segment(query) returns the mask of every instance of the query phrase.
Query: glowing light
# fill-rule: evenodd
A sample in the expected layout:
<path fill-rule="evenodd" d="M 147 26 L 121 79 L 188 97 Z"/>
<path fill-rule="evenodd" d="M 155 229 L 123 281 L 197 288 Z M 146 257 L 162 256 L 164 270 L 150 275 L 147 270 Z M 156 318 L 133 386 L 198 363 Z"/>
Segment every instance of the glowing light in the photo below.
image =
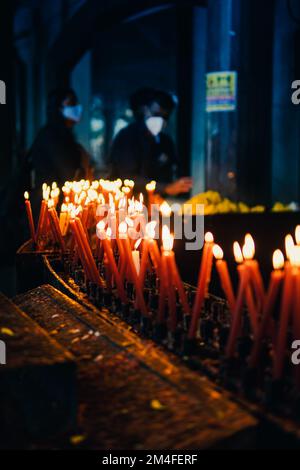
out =
<path fill-rule="evenodd" d="M 290 261 L 292 265 L 292 266 L 300 268 L 300 246 L 296 245 L 291 249 L 290 254 Z"/>
<path fill-rule="evenodd" d="M 284 266 L 284 256 L 281 250 L 278 249 L 274 251 L 273 256 L 272 263 L 273 261 L 273 266 L 274 270 L 278 270 L 283 268 Z"/>
<path fill-rule="evenodd" d="M 160 206 L 160 211 L 162 215 L 162 216 L 166 217 L 170 216 L 172 211 L 170 206 L 169 205 L 165 200 Z"/>
<path fill-rule="evenodd" d="M 174 240 L 174 236 L 170 234 L 170 233 L 169 229 L 167 225 L 164 225 L 162 229 L 162 233 L 163 249 L 166 251 L 171 251 L 173 247 Z"/>
<path fill-rule="evenodd" d="M 134 246 L 134 249 L 137 250 L 138 250 L 139 247 L 142 241 L 142 238 L 139 238 L 136 242 Z"/>
<path fill-rule="evenodd" d="M 134 228 L 134 222 L 131 218 L 127 216 L 125 219 L 127 225 L 132 228 L 133 226 Z"/>
<path fill-rule="evenodd" d="M 27 201 L 29 198 L 29 193 L 30 192 L 26 191 L 24 193 L 24 197 Z"/>
<path fill-rule="evenodd" d="M 214 238 L 212 233 L 210 232 L 206 232 L 205 235 L 204 239 L 206 243 L 212 243 L 214 242 Z"/>
<path fill-rule="evenodd" d="M 243 254 L 240 246 L 238 242 L 236 240 L 233 245 L 233 249 L 235 261 L 240 264 L 241 263 L 244 261 Z"/>
<path fill-rule="evenodd" d="M 97 225 L 98 226 L 96 226 L 99 231 L 104 231 L 105 229 L 105 225 L 106 225 L 104 221 L 102 220 L 103 221 L 99 221 Z"/>
<path fill-rule="evenodd" d="M 285 238 L 285 246 L 286 256 L 288 260 L 290 260 L 291 254 L 291 252 L 294 247 L 294 242 L 293 238 L 291 234 L 287 234 Z"/>
<path fill-rule="evenodd" d="M 247 246 L 247 250 L 250 252 L 253 252 L 252 258 L 254 257 L 255 251 L 255 245 L 253 237 L 249 233 L 245 235 L 245 245 Z"/>
<path fill-rule="evenodd" d="M 295 230 L 295 234 L 296 244 L 299 245 L 300 245 L 300 225 L 298 225 Z"/>
<path fill-rule="evenodd" d="M 213 253 L 214 257 L 218 260 L 222 260 L 224 255 L 222 248 L 218 245 L 214 245 L 213 249 Z"/>
<path fill-rule="evenodd" d="M 145 228 L 146 236 L 153 239 L 155 238 L 155 230 L 157 223 L 157 221 L 152 221 L 148 223 L 147 223 Z"/>
<path fill-rule="evenodd" d="M 152 180 L 150 183 L 146 184 L 146 190 L 152 192 L 150 191 L 155 191 L 156 187 L 156 181 Z"/>
<path fill-rule="evenodd" d="M 126 234 L 127 232 L 127 226 L 126 222 L 121 222 L 119 225 L 119 233 L 122 234 Z"/>

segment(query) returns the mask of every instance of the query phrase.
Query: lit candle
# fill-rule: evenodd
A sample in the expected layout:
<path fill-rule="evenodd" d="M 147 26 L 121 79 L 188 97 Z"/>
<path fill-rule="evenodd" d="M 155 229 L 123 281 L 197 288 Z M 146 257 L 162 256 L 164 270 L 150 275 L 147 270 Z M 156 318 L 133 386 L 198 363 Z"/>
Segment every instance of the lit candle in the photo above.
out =
<path fill-rule="evenodd" d="M 182 306 L 183 312 L 186 314 L 190 314 L 190 308 L 182 281 L 179 273 L 175 258 L 175 254 L 173 248 L 174 237 L 171 235 L 167 226 L 164 226 L 162 235 L 163 245 L 163 254 L 166 258 L 168 268 L 169 276 L 169 284 L 177 289 L 180 302 Z"/>
<path fill-rule="evenodd" d="M 111 241 L 110 238 L 111 234 L 111 230 L 112 229 L 108 228 L 105 233 L 105 223 L 101 221 L 97 225 L 96 231 L 98 237 L 101 241 L 109 263 L 110 268 L 112 272 L 117 288 L 119 297 L 121 298 L 122 302 L 126 302 L 126 296 L 122 280 L 116 264 L 111 245 Z"/>
<path fill-rule="evenodd" d="M 144 316 L 149 316 L 149 314 L 144 298 L 142 289 L 139 283 L 138 276 L 133 262 L 132 253 L 129 240 L 127 234 L 127 226 L 126 222 L 121 222 L 119 226 L 119 237 L 123 246 L 125 255 L 129 270 L 130 276 L 135 286 L 136 295 L 138 304 L 141 311 Z"/>
<path fill-rule="evenodd" d="M 48 213 L 53 234 L 54 238 L 60 246 L 60 247 L 63 253 L 65 250 L 65 245 L 60 228 L 59 223 L 59 221 L 56 210 L 54 206 L 54 202 L 51 198 L 48 202 Z"/>
<path fill-rule="evenodd" d="M 275 351 L 273 365 L 273 377 L 278 380 L 282 377 L 284 366 L 286 351 L 287 334 L 288 326 L 291 316 L 293 308 L 296 283 L 299 282 L 299 273 L 298 269 L 300 264 L 300 247 L 296 246 L 290 246 L 289 250 L 290 264 L 285 267 L 285 275 L 283 283 L 283 288 L 279 320 L 279 325 Z"/>
<path fill-rule="evenodd" d="M 47 223 L 48 209 L 48 198 L 49 196 L 47 186 L 46 184 L 43 184 L 43 198 L 41 204 L 39 217 L 35 240 L 36 240 L 38 245 L 38 249 L 41 249 L 41 244 L 42 238 L 44 235 L 44 231 Z"/>
<path fill-rule="evenodd" d="M 218 245 L 214 245 L 213 250 L 214 257 L 216 258 L 216 266 L 219 276 L 222 288 L 225 294 L 231 312 L 234 310 L 235 300 L 232 284 L 228 269 L 227 262 L 223 260 L 223 256 L 224 256 L 222 248 Z"/>
<path fill-rule="evenodd" d="M 135 248 L 132 252 L 132 257 L 135 268 L 136 271 L 139 276 L 140 270 L 140 253 L 138 249 L 139 246 L 142 240 L 143 239 L 139 239 L 135 244 L 134 248 Z"/>
<path fill-rule="evenodd" d="M 35 243 L 36 239 L 35 234 L 35 230 L 32 212 L 31 204 L 29 198 L 29 193 L 26 191 L 24 194 L 26 211 L 31 237 L 32 242 Z"/>
<path fill-rule="evenodd" d="M 69 213 L 67 205 L 64 202 L 61 207 L 61 210 L 59 220 L 59 224 L 62 235 L 65 236 L 68 230 L 69 220 Z"/>
<path fill-rule="evenodd" d="M 196 296 L 193 307 L 191 322 L 188 335 L 191 340 L 196 336 L 198 322 L 202 307 L 207 291 L 210 280 L 213 258 L 213 250 L 214 240 L 213 236 L 209 231 L 205 235 L 205 240 L 201 262 L 201 265 L 198 278 L 198 282 Z"/>
<path fill-rule="evenodd" d="M 84 271 L 87 277 L 90 281 L 94 281 L 94 276 L 90 268 L 87 256 L 85 252 L 80 233 L 79 234 L 78 228 L 75 222 L 75 214 L 73 211 L 71 214 L 70 225 L 70 227 L 74 237 L 74 239 L 76 243 L 77 252 L 81 261 Z"/>
<path fill-rule="evenodd" d="M 258 328 L 257 334 L 255 335 L 254 342 L 249 361 L 250 368 L 255 368 L 258 364 L 259 358 L 261 351 L 263 338 L 267 331 L 268 326 L 272 320 L 272 315 L 278 295 L 284 276 L 284 272 L 282 268 L 284 267 L 284 256 L 280 250 L 276 250 L 273 255 L 273 270 L 271 274 L 270 281 L 264 305 L 263 310 L 262 318 Z"/>
<path fill-rule="evenodd" d="M 169 261 L 174 254 L 172 250 L 173 246 L 174 238 L 171 234 L 167 226 L 165 225 L 162 230 L 162 237 L 163 247 L 162 256 L 165 260 L 165 270 L 164 274 L 165 278 L 165 284 L 167 289 L 168 301 L 168 322 L 170 331 L 173 332 L 176 330 L 177 322 L 176 299 L 173 280 L 174 278 L 174 265 Z"/>
<path fill-rule="evenodd" d="M 249 279 L 249 271 L 243 262 L 243 256 L 239 245 L 236 241 L 234 244 L 234 253 L 235 259 L 238 264 L 237 268 L 239 276 L 239 284 L 238 291 L 235 304 L 234 309 L 232 313 L 232 321 L 228 340 L 225 353 L 227 358 L 233 357 L 235 353 L 236 343 L 240 330 L 241 326 L 243 306 L 244 306 L 244 299 L 245 293 Z"/>
<path fill-rule="evenodd" d="M 161 258 L 160 272 L 159 293 L 159 304 L 158 309 L 157 322 L 160 324 L 164 323 L 165 317 L 165 313 L 166 301 L 168 297 L 168 290 L 167 292 L 168 285 L 167 287 L 168 271 L 166 262 L 166 258 L 163 254 Z"/>
<path fill-rule="evenodd" d="M 243 253 L 245 260 L 245 266 L 249 267 L 250 273 L 250 279 L 253 285 L 254 290 L 256 294 L 257 299 L 258 311 L 261 312 L 262 306 L 264 302 L 265 295 L 265 291 L 262 278 L 260 271 L 259 266 L 257 261 L 253 259 L 255 254 L 255 246 L 254 241 L 251 235 L 247 234 L 245 237 L 245 243 L 243 247 Z"/>
<path fill-rule="evenodd" d="M 86 234 L 81 223 L 81 221 L 77 216 L 75 219 L 75 223 L 79 233 L 84 252 L 85 252 L 89 267 L 90 271 L 92 274 L 94 282 L 100 286 L 103 287 L 103 282 L 98 271 L 96 264 L 93 257 L 89 242 L 88 241 Z"/>
<path fill-rule="evenodd" d="M 149 217 L 151 213 L 151 209 L 153 202 L 153 197 L 156 187 L 156 181 L 152 180 L 154 181 L 152 181 L 146 185 L 147 195 L 148 193 L 148 217 Z"/>

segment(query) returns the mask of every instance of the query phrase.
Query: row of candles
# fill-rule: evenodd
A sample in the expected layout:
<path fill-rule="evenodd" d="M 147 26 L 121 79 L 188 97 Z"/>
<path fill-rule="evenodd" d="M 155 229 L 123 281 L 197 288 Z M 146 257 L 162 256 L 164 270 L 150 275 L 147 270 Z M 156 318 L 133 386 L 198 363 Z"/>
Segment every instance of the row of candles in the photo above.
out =
<path fill-rule="evenodd" d="M 251 235 L 247 233 L 242 248 L 237 241 L 233 246 L 239 280 L 235 294 L 230 273 L 221 247 L 215 243 L 213 235 L 208 232 L 205 237 L 195 297 L 191 307 L 180 275 L 173 250 L 174 239 L 167 224 L 163 226 L 161 248 L 155 237 L 156 221 L 146 224 L 143 218 L 143 195 L 136 199 L 132 196 L 134 184 L 131 180 L 121 181 L 100 180 L 91 182 L 82 180 L 81 182 L 66 182 L 62 189 L 63 201 L 59 215 L 57 209 L 59 198 L 59 189 L 55 183 L 50 187 L 43 184 L 43 195 L 37 229 L 35 229 L 28 192 L 24 193 L 26 209 L 31 237 L 38 250 L 42 247 L 42 241 L 50 235 L 64 253 L 66 250 L 66 239 L 71 239 L 69 246 L 76 260 L 80 259 L 87 278 L 101 287 L 115 288 L 121 301 L 127 304 L 128 298 L 124 287 L 126 280 L 134 285 L 136 296 L 135 305 L 144 317 L 149 317 L 150 313 L 144 295 L 144 286 L 147 272 L 155 272 L 159 280 L 158 305 L 155 321 L 160 324 L 165 322 L 166 305 L 168 314 L 167 319 L 169 331 L 175 332 L 178 326 L 177 297 L 184 314 L 190 318 L 188 334 L 188 339 L 193 340 L 197 337 L 199 321 L 209 288 L 214 258 L 221 285 L 231 314 L 231 325 L 225 353 L 227 358 L 235 357 L 238 339 L 241 334 L 245 317 L 245 306 L 249 317 L 253 345 L 249 359 L 249 367 L 256 368 L 259 362 L 264 340 L 267 338 L 273 344 L 273 377 L 278 380 L 283 376 L 287 347 L 287 341 L 290 323 L 294 339 L 300 339 L 300 225 L 295 230 L 295 239 L 288 234 L 285 241 L 286 261 L 281 250 L 276 250 L 273 255 L 273 268 L 267 289 L 265 289 L 258 262 L 255 258 L 255 244 Z M 137 221 L 143 235 L 137 240 L 132 239 L 131 232 Z M 155 181 L 147 185 L 148 200 L 152 201 L 155 190 Z M 105 283 L 100 274 L 95 261 L 104 263 Z M 103 216 L 104 212 L 100 210 L 105 204 L 109 204 L 109 218 Z M 280 301 L 279 321 L 274 319 L 275 308 Z M 91 233 L 96 228 L 97 239 L 93 247 Z M 120 211 L 126 207 L 126 217 L 121 222 Z M 295 378 L 300 388 L 300 372 Z M 166 213 L 170 213 L 168 205 L 164 204 Z M 117 230 L 113 237 L 113 224 Z"/>

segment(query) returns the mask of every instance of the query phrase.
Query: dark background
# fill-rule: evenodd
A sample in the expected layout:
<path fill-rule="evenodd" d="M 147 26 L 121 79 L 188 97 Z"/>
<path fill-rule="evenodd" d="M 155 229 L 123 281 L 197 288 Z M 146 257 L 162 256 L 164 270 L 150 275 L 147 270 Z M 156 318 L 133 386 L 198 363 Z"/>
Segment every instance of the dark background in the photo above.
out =
<path fill-rule="evenodd" d="M 179 105 L 170 122 L 168 130 L 177 144 L 181 174 L 192 174 L 195 183 L 194 194 L 208 188 L 218 190 L 223 194 L 252 204 L 261 203 L 269 205 L 278 200 L 286 203 L 299 200 L 300 186 L 300 109 L 291 103 L 291 82 L 300 78 L 300 2 L 296 0 L 206 0 L 201 1 L 123 0 L 31 0 L 5 1 L 1 2 L 0 29 L 0 79 L 5 81 L 7 88 L 7 104 L 0 106 L 0 184 L 1 266 L 11 266 L 16 246 L 28 236 L 24 222 L 23 198 L 19 182 L 26 182 L 24 163 L 28 151 L 39 128 L 45 121 L 46 98 L 48 91 L 60 84 L 70 84 L 75 88 L 84 107 L 84 117 L 77 129 L 78 138 L 93 155 L 99 176 L 107 175 L 107 152 L 115 132 L 132 119 L 127 100 L 128 95 L 139 86 L 158 86 L 178 94 Z M 238 91 L 237 110 L 233 112 L 207 114 L 205 108 L 206 72 L 234 69 L 238 74 Z M 5 276 L 1 288 L 6 291 Z"/>

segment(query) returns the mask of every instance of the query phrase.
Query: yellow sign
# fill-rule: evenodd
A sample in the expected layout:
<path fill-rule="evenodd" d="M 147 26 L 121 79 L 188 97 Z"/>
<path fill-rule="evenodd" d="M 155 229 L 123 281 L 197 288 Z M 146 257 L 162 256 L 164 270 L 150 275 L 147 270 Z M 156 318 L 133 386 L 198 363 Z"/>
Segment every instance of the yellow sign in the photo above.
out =
<path fill-rule="evenodd" d="M 233 71 L 224 71 L 220 72 L 214 72 L 206 74 L 206 111 L 211 112 L 234 111 L 236 108 L 237 75 L 237 73 Z"/>

